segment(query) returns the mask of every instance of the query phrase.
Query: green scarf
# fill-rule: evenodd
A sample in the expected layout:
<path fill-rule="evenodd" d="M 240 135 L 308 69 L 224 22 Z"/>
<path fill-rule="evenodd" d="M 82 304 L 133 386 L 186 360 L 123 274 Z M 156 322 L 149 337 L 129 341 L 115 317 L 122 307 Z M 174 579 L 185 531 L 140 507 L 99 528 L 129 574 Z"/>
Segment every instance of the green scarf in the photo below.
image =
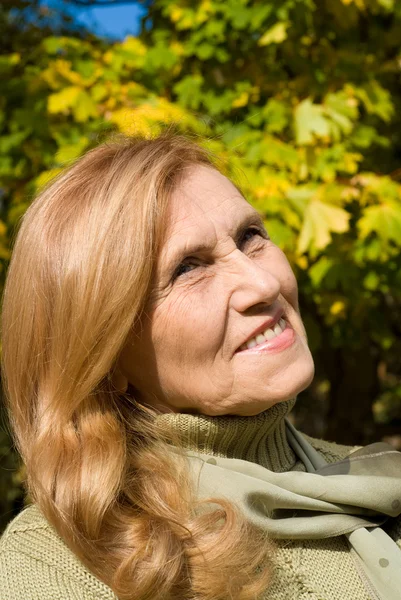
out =
<path fill-rule="evenodd" d="M 373 444 L 352 453 L 349 457 L 336 463 L 328 464 L 293 426 L 286 420 L 287 439 L 296 456 L 303 462 L 307 472 L 293 472 L 275 473 L 264 467 L 251 462 L 234 458 L 222 458 L 196 452 L 188 452 L 198 487 L 200 497 L 225 497 L 240 506 L 248 519 L 277 539 L 319 539 L 343 535 L 347 537 L 357 570 L 371 598 L 375 600 L 399 600 L 401 596 L 401 551 L 396 544 L 380 527 L 389 517 L 395 517 L 401 514 L 401 454 L 385 443 Z"/>

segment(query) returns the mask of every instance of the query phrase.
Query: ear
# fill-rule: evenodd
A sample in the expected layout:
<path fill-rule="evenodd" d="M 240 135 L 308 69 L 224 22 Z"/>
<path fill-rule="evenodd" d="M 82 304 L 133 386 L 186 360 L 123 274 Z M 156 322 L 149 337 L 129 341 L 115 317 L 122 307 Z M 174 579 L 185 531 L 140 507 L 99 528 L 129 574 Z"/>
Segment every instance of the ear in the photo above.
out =
<path fill-rule="evenodd" d="M 128 380 L 121 372 L 117 365 L 112 372 L 111 375 L 111 380 L 113 384 L 117 391 L 121 393 L 125 393 L 127 391 L 128 385 Z"/>

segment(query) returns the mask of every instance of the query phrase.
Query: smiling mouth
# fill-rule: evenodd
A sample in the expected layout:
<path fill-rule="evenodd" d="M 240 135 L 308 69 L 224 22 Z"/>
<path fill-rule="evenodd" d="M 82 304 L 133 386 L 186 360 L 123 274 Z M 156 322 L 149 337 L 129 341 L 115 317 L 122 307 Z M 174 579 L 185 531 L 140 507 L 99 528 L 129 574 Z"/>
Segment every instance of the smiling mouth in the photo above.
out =
<path fill-rule="evenodd" d="M 238 348 L 237 352 L 253 348 L 268 341 L 270 341 L 282 334 L 287 327 L 287 321 L 282 317 L 273 327 L 269 328 L 253 337 L 243 344 Z"/>

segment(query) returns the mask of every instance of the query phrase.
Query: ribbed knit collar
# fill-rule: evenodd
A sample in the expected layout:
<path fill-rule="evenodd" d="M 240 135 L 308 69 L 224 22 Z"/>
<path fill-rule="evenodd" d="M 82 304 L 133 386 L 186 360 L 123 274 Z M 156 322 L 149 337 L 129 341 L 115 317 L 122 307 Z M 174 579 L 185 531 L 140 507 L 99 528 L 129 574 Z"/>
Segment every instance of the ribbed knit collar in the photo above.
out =
<path fill-rule="evenodd" d="M 248 417 L 227 415 L 214 417 L 181 413 L 167 413 L 157 417 L 158 424 L 179 435 L 185 448 L 190 451 L 199 452 L 220 457 L 247 460 L 263 466 L 275 472 L 284 472 L 293 469 L 297 460 L 287 440 L 284 419 L 292 409 L 295 403 L 295 398 L 278 404 L 257 415 Z"/>

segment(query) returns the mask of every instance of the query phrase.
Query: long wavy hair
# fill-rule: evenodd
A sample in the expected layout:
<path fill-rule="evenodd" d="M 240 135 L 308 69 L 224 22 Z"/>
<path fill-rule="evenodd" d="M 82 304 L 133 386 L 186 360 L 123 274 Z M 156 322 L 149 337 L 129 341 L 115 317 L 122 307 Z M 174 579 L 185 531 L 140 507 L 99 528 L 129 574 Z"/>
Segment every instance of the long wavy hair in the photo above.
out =
<path fill-rule="evenodd" d="M 155 412 L 135 401 L 135 390 L 120 391 L 113 381 L 113 373 L 125 339 L 138 324 L 151 287 L 155 263 L 166 222 L 169 199 L 191 165 L 214 165 L 207 151 L 187 137 L 165 133 L 153 139 L 125 138 L 111 140 L 88 152 L 37 195 L 23 217 L 15 241 L 4 292 L 2 314 L 2 382 L 15 441 L 26 468 L 26 491 L 74 554 L 122 600 L 215 600 L 256 598 L 267 588 L 270 575 L 270 545 L 263 535 L 255 532 L 233 505 L 221 498 L 198 502 L 183 451 L 177 452 L 177 441 L 158 429 Z"/>

